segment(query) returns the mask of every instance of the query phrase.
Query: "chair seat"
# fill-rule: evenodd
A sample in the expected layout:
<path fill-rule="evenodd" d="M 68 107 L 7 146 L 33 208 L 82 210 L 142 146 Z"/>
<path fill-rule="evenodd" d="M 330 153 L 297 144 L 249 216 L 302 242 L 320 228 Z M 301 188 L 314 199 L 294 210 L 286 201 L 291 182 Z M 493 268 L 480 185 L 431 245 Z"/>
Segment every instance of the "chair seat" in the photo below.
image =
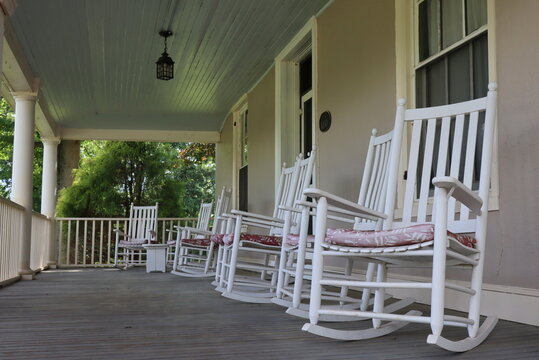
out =
<path fill-rule="evenodd" d="M 183 244 L 196 246 L 203 247 L 209 247 L 211 244 L 211 239 L 209 238 L 192 238 L 188 239 L 182 239 L 181 242 L 183 246 Z"/>
<path fill-rule="evenodd" d="M 299 234 L 289 234 L 287 237 L 286 244 L 290 246 L 296 246 L 299 244 L 299 240 L 300 238 Z M 314 235 L 307 235 L 307 242 L 314 242 Z"/>
<path fill-rule="evenodd" d="M 152 243 L 150 244 L 155 244 L 158 242 L 154 241 L 149 241 L 146 239 L 131 239 L 129 240 L 122 240 L 118 242 L 119 246 L 140 246 L 142 245 Z"/>
<path fill-rule="evenodd" d="M 372 231 L 362 231 L 347 229 L 327 229 L 327 233 L 325 241 L 329 244 L 352 247 L 367 247 L 371 248 L 378 247 L 391 247 L 416 244 L 434 240 L 434 224 L 422 224 L 412 226 L 390 230 Z M 457 234 L 447 231 L 447 236 L 467 247 L 471 248 L 475 248 L 476 241 L 474 237 L 462 234 Z"/>
<path fill-rule="evenodd" d="M 281 246 L 282 239 L 280 236 L 264 235 L 257 234 L 241 233 L 240 237 L 240 241 L 246 241 L 262 245 L 271 246 Z M 230 245 L 233 243 L 234 235 L 232 234 L 218 234 L 210 236 L 210 240 L 220 245 Z"/>

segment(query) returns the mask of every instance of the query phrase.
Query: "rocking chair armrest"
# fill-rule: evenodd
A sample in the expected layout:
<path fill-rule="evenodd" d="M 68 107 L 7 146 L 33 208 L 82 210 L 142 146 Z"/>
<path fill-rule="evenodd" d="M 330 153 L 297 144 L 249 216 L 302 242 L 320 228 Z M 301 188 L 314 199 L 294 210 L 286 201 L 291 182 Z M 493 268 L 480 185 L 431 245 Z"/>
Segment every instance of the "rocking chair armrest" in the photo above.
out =
<path fill-rule="evenodd" d="M 253 219 L 258 219 L 276 223 L 284 223 L 284 220 L 279 218 L 272 217 L 254 213 L 246 212 L 238 210 L 232 210 L 231 212 L 233 216 L 241 216 Z"/>
<path fill-rule="evenodd" d="M 370 209 L 366 207 L 353 202 L 338 196 L 316 188 L 308 188 L 303 193 L 309 197 L 317 199 L 323 197 L 327 199 L 329 211 L 338 212 L 343 214 L 376 220 L 377 219 L 386 219 L 387 215 L 378 211 Z"/>
<path fill-rule="evenodd" d="M 114 232 L 121 236 L 125 236 L 125 233 L 121 230 L 117 229 L 113 229 L 113 233 Z"/>
<path fill-rule="evenodd" d="M 483 204 L 483 200 L 467 186 L 457 179 L 453 177 L 447 176 L 441 177 L 435 177 L 432 181 L 433 185 L 438 188 L 442 188 L 447 190 L 451 196 L 457 200 L 472 211 L 475 215 L 481 215 L 481 208 Z"/>

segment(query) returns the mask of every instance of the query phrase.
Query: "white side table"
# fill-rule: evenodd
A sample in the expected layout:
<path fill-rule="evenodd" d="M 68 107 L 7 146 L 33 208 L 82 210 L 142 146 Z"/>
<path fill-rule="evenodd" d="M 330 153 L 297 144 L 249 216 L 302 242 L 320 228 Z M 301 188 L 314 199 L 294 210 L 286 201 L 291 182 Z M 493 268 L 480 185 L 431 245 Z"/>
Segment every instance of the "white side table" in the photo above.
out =
<path fill-rule="evenodd" d="M 166 244 L 147 244 L 142 246 L 146 249 L 146 273 L 153 272 L 166 272 L 166 257 L 168 245 Z"/>

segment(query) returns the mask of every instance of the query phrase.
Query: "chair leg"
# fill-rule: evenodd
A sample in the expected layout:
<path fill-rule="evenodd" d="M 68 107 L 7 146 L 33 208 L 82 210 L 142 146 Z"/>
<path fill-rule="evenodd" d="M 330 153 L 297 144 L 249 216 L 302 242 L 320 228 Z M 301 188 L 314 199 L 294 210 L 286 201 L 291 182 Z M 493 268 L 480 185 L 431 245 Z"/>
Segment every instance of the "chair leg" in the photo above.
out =
<path fill-rule="evenodd" d="M 282 290 L 284 286 L 285 270 L 287 259 L 287 254 L 286 245 L 283 241 L 281 248 L 281 255 L 279 261 L 278 276 L 277 280 L 276 295 L 277 298 L 282 298 Z"/>
<path fill-rule="evenodd" d="M 293 298 L 292 303 L 292 308 L 298 308 L 301 302 L 301 296 L 303 289 L 303 282 L 306 252 L 307 246 L 308 227 L 309 221 L 309 214 L 310 208 L 304 207 L 302 211 L 299 240 L 298 244 L 296 262 L 296 268 L 294 282 Z"/>
<path fill-rule="evenodd" d="M 236 224 L 234 234 L 234 240 L 231 251 L 230 258 L 229 268 L 227 280 L 227 291 L 228 293 L 232 292 L 235 278 L 235 276 L 239 246 L 241 232 L 241 228 L 242 220 L 240 216 L 236 221 Z"/>
<path fill-rule="evenodd" d="M 368 307 L 371 293 L 370 289 L 365 288 L 362 292 L 362 297 L 360 306 L 360 310 L 362 311 L 366 311 Z M 377 266 L 373 263 L 369 263 L 367 267 L 366 277 L 366 281 L 368 282 L 372 282 L 374 276 L 375 266 Z"/>
<path fill-rule="evenodd" d="M 380 313 L 384 312 L 385 290 L 384 288 L 377 288 L 375 292 L 375 296 L 373 310 L 375 313 L 380 311 Z M 379 264 L 376 279 L 377 282 L 380 283 L 386 282 L 387 274 L 387 268 L 385 264 Z M 372 319 L 374 329 L 380 328 L 382 321 L 379 319 Z"/>
<path fill-rule="evenodd" d="M 319 312 L 321 304 L 321 290 L 322 292 L 321 282 L 323 270 L 323 254 L 322 243 L 325 237 L 326 229 L 327 205 L 327 198 L 321 197 L 317 205 L 317 215 L 315 231 L 315 240 L 313 258 L 313 265 L 311 287 L 311 291 L 309 313 L 310 324 L 318 324 Z"/>
<path fill-rule="evenodd" d="M 209 248 L 206 249 L 207 254 L 206 255 L 206 261 L 204 271 L 205 274 L 206 272 L 206 275 L 209 271 L 212 259 L 212 256 L 214 247 L 214 243 L 212 242 L 211 241 Z"/>
<path fill-rule="evenodd" d="M 352 273 L 353 263 L 352 259 L 346 257 L 345 264 L 344 275 L 349 279 Z M 340 301 L 340 305 L 344 305 L 345 303 L 344 299 L 345 299 L 348 294 L 349 287 L 347 286 L 342 286 L 341 289 L 340 296 L 341 300 Z"/>

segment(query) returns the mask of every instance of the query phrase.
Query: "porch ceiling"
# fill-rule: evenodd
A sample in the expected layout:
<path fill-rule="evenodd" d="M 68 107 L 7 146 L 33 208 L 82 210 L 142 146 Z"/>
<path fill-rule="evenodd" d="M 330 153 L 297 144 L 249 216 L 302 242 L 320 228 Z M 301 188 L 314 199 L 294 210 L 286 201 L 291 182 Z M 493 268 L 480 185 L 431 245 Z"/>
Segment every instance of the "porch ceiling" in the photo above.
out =
<path fill-rule="evenodd" d="M 326 4 L 329 0 L 286 0 L 264 1 L 242 0 L 51 0 L 43 1 L 19 0 L 15 13 L 8 21 L 6 33 L 12 33 L 33 76 L 40 78 L 40 105 L 50 122 L 72 133 L 84 129 L 104 130 L 109 129 L 179 131 L 218 131 L 226 115 L 234 103 L 249 90 L 272 64 L 274 58 L 308 20 Z M 164 28 L 169 28 L 175 33 L 168 41 L 168 52 L 176 63 L 174 79 L 169 81 L 156 80 L 155 62 L 163 50 L 163 40 L 157 32 Z"/>

